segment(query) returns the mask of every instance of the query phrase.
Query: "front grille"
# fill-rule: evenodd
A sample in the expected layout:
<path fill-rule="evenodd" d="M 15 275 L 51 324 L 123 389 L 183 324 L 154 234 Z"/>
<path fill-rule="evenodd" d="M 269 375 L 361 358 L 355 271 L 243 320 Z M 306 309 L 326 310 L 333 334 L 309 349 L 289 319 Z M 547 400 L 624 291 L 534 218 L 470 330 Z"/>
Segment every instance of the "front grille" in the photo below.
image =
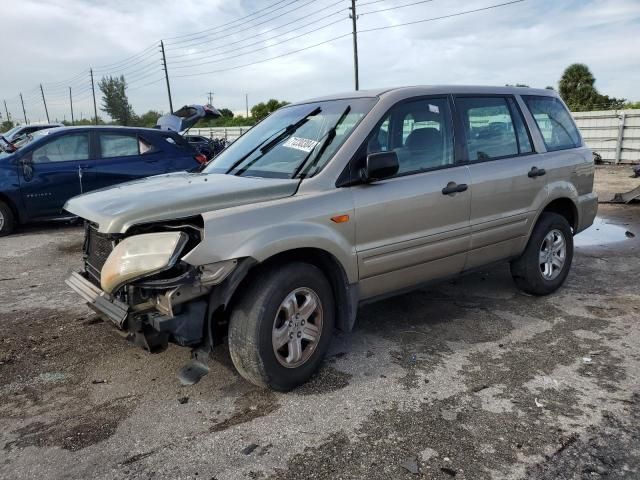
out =
<path fill-rule="evenodd" d="M 90 279 L 99 285 L 100 281 L 100 274 L 103 266 L 114 247 L 114 242 L 105 235 L 98 232 L 94 226 L 88 225 L 86 229 L 85 246 L 85 258 L 86 270 L 90 277 Z"/>

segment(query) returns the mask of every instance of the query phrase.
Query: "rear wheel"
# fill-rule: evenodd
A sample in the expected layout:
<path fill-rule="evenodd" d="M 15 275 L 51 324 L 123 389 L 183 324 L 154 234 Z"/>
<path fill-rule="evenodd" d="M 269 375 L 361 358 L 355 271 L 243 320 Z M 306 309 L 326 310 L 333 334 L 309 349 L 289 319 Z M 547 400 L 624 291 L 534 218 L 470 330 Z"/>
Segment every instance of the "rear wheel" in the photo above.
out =
<path fill-rule="evenodd" d="M 511 263 L 511 272 L 516 284 L 521 290 L 534 295 L 547 295 L 558 289 L 564 282 L 568 274 L 571 265 L 573 254 L 573 233 L 569 224 L 563 216 L 553 213 L 546 212 L 541 215 L 533 231 L 523 255 Z"/>
<path fill-rule="evenodd" d="M 4 236 L 13 232 L 14 226 L 15 221 L 13 213 L 10 207 L 4 202 L 0 201 L 0 236 Z"/>
<path fill-rule="evenodd" d="M 318 368 L 329 346 L 334 324 L 334 301 L 331 287 L 324 275 L 317 267 L 304 263 L 293 263 L 272 268 L 260 273 L 246 290 L 231 314 L 228 339 L 231 358 L 237 370 L 244 378 L 257 385 L 283 391 L 289 390 L 305 382 Z"/>

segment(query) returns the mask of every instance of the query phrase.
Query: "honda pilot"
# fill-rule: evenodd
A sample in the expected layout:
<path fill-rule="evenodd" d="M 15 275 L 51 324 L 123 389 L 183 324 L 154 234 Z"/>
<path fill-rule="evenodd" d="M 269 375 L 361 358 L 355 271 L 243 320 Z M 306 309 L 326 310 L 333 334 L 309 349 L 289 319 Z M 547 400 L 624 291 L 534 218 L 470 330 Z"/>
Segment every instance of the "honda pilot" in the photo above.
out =
<path fill-rule="evenodd" d="M 594 163 L 563 101 L 553 91 L 526 88 L 445 86 L 399 88 L 334 95 L 285 106 L 262 121 L 222 152 L 200 172 L 161 175 L 79 196 L 67 202 L 65 209 L 85 220 L 84 269 L 72 273 L 66 282 L 100 315 L 128 333 L 131 340 L 151 351 L 162 351 L 169 342 L 192 348 L 192 360 L 178 373 L 183 383 L 192 383 L 208 371 L 208 354 L 215 345 L 227 340 L 232 361 L 242 376 L 257 385 L 285 391 L 303 383 L 315 372 L 327 351 L 334 329 L 353 330 L 359 305 L 498 262 L 509 262 L 515 285 L 531 295 L 548 295 L 560 287 L 568 275 L 573 255 L 573 237 L 591 225 L 597 212 L 597 198 L 593 190 Z"/>

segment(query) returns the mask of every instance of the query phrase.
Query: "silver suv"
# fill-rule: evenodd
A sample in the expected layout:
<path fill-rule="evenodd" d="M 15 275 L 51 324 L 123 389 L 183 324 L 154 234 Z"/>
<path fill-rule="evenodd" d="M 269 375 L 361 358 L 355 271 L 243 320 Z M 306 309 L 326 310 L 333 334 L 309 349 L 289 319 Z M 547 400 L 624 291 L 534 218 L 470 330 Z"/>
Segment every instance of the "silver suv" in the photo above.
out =
<path fill-rule="evenodd" d="M 87 221 L 83 271 L 71 275 L 66 282 L 96 311 L 150 351 L 163 350 L 169 342 L 191 347 L 193 359 L 180 373 L 183 383 L 191 383 L 207 372 L 208 352 L 227 337 L 232 361 L 242 376 L 255 384 L 286 391 L 306 381 L 316 370 L 328 348 L 333 329 L 352 330 L 359 304 L 476 269 L 497 261 L 509 261 L 516 286 L 533 295 L 547 295 L 561 286 L 568 274 L 573 254 L 573 236 L 591 225 L 597 212 L 597 196 L 592 192 L 594 169 L 592 158 L 563 102 L 554 91 L 536 89 L 446 86 L 400 88 L 344 94 L 306 101 L 282 108 L 247 132 L 198 173 L 178 173 L 153 177 L 76 197 L 64 208 Z"/>

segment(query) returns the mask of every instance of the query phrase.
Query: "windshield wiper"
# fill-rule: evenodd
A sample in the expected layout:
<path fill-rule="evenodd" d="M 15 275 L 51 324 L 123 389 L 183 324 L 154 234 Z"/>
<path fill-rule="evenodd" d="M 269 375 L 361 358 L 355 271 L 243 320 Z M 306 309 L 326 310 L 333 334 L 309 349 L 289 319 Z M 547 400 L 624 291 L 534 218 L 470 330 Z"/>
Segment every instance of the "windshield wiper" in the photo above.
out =
<path fill-rule="evenodd" d="M 301 179 L 306 177 L 306 174 L 312 169 L 336 136 L 337 127 L 343 122 L 351 110 L 351 106 L 347 106 L 332 128 L 331 128 L 324 134 L 324 138 L 318 142 L 315 147 L 308 153 L 297 168 L 292 176 L 294 178 L 299 175 Z M 306 163 L 311 157 L 319 144 L 320 146 L 315 156 L 307 168 L 305 173 L 301 173 Z"/>
<path fill-rule="evenodd" d="M 243 162 L 259 149 L 260 149 L 260 154 L 255 159 L 242 169 L 235 173 L 235 175 L 240 175 L 243 173 L 252 165 L 285 138 L 291 135 L 299 128 L 308 121 L 309 117 L 319 114 L 321 110 L 320 106 L 316 108 L 296 122 L 287 126 L 282 130 L 268 137 L 262 142 L 252 149 L 238 160 L 228 169 L 226 173 L 229 174 Z"/>

